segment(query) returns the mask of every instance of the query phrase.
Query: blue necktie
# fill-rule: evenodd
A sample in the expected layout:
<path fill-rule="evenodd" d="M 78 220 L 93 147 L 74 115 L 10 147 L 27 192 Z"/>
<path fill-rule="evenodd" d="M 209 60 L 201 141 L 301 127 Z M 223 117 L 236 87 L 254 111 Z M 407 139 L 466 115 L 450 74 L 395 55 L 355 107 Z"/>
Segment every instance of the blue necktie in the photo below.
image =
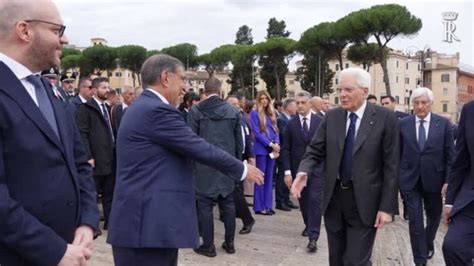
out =
<path fill-rule="evenodd" d="M 418 139 L 418 143 L 420 150 L 423 150 L 426 142 L 426 134 L 425 129 L 423 123 L 425 122 L 424 120 L 420 120 Z"/>
<path fill-rule="evenodd" d="M 309 132 L 309 130 L 307 122 L 307 118 L 305 116 L 303 119 L 303 132 L 305 137 L 307 137 L 307 136 Z"/>
<path fill-rule="evenodd" d="M 339 173 L 340 180 L 344 182 L 348 181 L 352 179 L 352 170 L 353 160 L 352 156 L 354 143 L 355 140 L 356 122 L 358 118 L 355 113 L 350 113 L 349 117 L 350 123 L 345 140 L 343 155 L 340 166 Z"/>
<path fill-rule="evenodd" d="M 105 103 L 102 103 L 101 105 L 104 119 L 105 119 L 107 126 L 109 129 L 109 133 L 111 137 L 112 141 L 113 142 L 114 142 L 114 138 L 112 129 L 111 124 L 108 113 L 106 108 Z"/>
<path fill-rule="evenodd" d="M 40 77 L 36 75 L 30 75 L 25 79 L 29 82 L 34 85 L 38 106 L 41 112 L 59 139 L 58 129 L 55 117 L 53 108 L 50 100 L 47 94 L 46 89 L 43 84 Z"/>

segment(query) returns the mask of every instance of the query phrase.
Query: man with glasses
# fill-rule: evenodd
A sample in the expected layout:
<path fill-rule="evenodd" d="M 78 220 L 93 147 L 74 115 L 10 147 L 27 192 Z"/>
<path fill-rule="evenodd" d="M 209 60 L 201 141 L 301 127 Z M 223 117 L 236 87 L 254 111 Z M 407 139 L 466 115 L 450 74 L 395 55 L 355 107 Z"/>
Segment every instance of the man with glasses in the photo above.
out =
<path fill-rule="evenodd" d="M 98 227 L 99 217 L 91 168 L 87 162 L 79 134 L 71 112 L 63 102 L 54 96 L 51 84 L 37 75 L 42 71 L 59 65 L 63 45 L 69 42 L 63 34 L 65 29 L 56 6 L 49 0 L 24 1 L 8 0 L 0 0 L 0 7 L 0 226 L 0 265 L 84 265 L 86 260 L 91 257 L 92 251 L 93 232 Z"/>
<path fill-rule="evenodd" d="M 78 106 L 84 103 L 85 103 L 92 98 L 93 94 L 92 87 L 92 81 L 90 78 L 86 77 L 85 78 L 81 78 L 79 82 L 79 92 L 77 95 L 70 99 L 71 104 L 77 109 Z"/>

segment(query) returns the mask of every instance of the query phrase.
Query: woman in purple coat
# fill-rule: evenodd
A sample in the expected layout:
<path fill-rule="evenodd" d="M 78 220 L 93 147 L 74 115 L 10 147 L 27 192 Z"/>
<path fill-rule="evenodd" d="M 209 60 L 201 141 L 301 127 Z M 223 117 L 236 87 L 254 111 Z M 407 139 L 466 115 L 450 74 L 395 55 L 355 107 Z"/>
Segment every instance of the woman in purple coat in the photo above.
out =
<path fill-rule="evenodd" d="M 264 185 L 259 185 L 255 184 L 254 195 L 254 202 L 253 207 L 256 214 L 271 215 L 275 213 L 272 208 L 272 182 L 275 166 L 275 159 L 279 156 L 280 150 L 279 140 L 276 115 L 273 109 L 273 105 L 269 93 L 266 91 L 261 91 L 257 94 L 256 109 L 250 113 L 250 121 L 252 130 L 255 137 L 255 142 L 253 148 L 256 160 L 256 165 L 264 174 Z"/>

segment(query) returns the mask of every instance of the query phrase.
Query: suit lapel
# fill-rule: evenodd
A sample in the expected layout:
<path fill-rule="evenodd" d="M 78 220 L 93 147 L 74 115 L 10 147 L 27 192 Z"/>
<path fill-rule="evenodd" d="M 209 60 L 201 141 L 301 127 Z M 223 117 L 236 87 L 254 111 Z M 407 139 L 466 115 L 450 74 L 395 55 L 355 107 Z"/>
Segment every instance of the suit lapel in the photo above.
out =
<path fill-rule="evenodd" d="M 339 149 L 342 155 L 343 148 L 344 148 L 346 133 L 346 132 L 347 112 L 344 109 L 340 108 L 336 118 L 336 131 L 338 135 L 338 141 Z"/>
<path fill-rule="evenodd" d="M 431 120 L 430 122 L 428 134 L 424 149 L 425 149 L 429 146 L 433 146 L 432 144 L 432 140 L 435 139 L 434 137 L 437 132 L 439 131 L 440 123 L 440 119 L 437 117 L 432 113 L 431 114 Z"/>
<path fill-rule="evenodd" d="M 19 108 L 23 110 L 24 113 L 39 129 L 49 139 L 62 151 L 62 146 L 59 139 L 56 135 L 37 105 L 36 104 L 28 93 L 26 89 L 22 84 L 11 71 L 3 62 L 0 62 L 0 79 L 3 84 L 0 84 L 0 88 L 8 94 L 12 99 L 18 103 Z M 47 93 L 50 99 L 52 96 L 51 91 L 47 89 Z M 54 109 L 56 117 L 57 117 L 58 110 Z M 60 128 L 59 121 L 57 121 L 58 125 L 58 128 Z M 50 86 L 46 86 L 46 88 L 50 88 Z"/>
<path fill-rule="evenodd" d="M 412 146 L 413 145 L 417 151 L 421 151 L 420 150 L 417 139 L 416 132 L 416 120 L 414 115 L 410 117 L 410 120 L 408 124 L 408 138 Z"/>
<path fill-rule="evenodd" d="M 376 122 L 375 115 L 376 113 L 373 107 L 369 104 L 367 104 L 365 111 L 358 130 L 357 133 L 354 146 L 353 153 L 354 155 L 362 145 L 371 131 Z"/>
<path fill-rule="evenodd" d="M 99 114 L 102 122 L 108 127 L 107 122 L 105 120 L 103 112 L 102 112 L 101 108 L 95 100 L 95 99 L 91 98 L 86 104 L 88 105 L 97 111 Z"/>

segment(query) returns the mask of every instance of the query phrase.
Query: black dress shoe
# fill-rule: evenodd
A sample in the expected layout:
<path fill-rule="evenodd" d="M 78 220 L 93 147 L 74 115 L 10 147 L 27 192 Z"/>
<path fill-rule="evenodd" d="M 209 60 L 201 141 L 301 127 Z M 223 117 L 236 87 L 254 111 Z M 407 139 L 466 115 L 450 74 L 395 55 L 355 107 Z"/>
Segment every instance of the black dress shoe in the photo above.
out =
<path fill-rule="evenodd" d="M 208 248 L 203 246 L 201 246 L 197 248 L 193 249 L 195 253 L 209 257 L 215 257 L 217 255 L 215 249 L 214 245 Z"/>
<path fill-rule="evenodd" d="M 223 242 L 222 247 L 226 252 L 226 253 L 230 254 L 234 254 L 235 252 L 234 243 L 232 242 Z"/>
<path fill-rule="evenodd" d="M 292 209 L 298 209 L 298 206 L 294 205 L 292 201 L 291 200 L 285 204 L 287 205 L 287 206 Z"/>
<path fill-rule="evenodd" d="M 258 215 L 268 215 L 266 216 L 273 215 L 271 214 L 267 211 L 255 211 L 255 214 Z"/>
<path fill-rule="evenodd" d="M 429 249 L 427 254 L 427 258 L 429 259 L 433 258 L 434 254 L 434 249 Z"/>
<path fill-rule="evenodd" d="M 291 211 L 291 208 L 285 204 L 277 204 L 276 206 L 276 210 L 277 209 L 284 211 Z"/>
<path fill-rule="evenodd" d="M 407 208 L 405 203 L 403 203 L 403 219 L 405 220 L 409 220 L 409 218 Z"/>
<path fill-rule="evenodd" d="M 415 266 L 426 266 L 426 263 L 416 263 Z"/>
<path fill-rule="evenodd" d="M 301 235 L 304 237 L 307 237 L 308 235 L 307 228 L 306 228 L 302 231 Z"/>
<path fill-rule="evenodd" d="M 276 212 L 272 209 L 270 209 L 266 211 L 268 212 L 266 213 L 269 213 L 269 215 L 274 215 L 275 213 Z"/>
<path fill-rule="evenodd" d="M 307 246 L 308 252 L 313 253 L 317 251 L 317 245 L 316 240 L 310 240 Z"/>
<path fill-rule="evenodd" d="M 242 229 L 239 232 L 239 234 L 249 234 L 252 230 L 253 225 L 254 227 L 255 221 L 254 219 L 250 224 L 246 225 L 244 225 Z"/>

